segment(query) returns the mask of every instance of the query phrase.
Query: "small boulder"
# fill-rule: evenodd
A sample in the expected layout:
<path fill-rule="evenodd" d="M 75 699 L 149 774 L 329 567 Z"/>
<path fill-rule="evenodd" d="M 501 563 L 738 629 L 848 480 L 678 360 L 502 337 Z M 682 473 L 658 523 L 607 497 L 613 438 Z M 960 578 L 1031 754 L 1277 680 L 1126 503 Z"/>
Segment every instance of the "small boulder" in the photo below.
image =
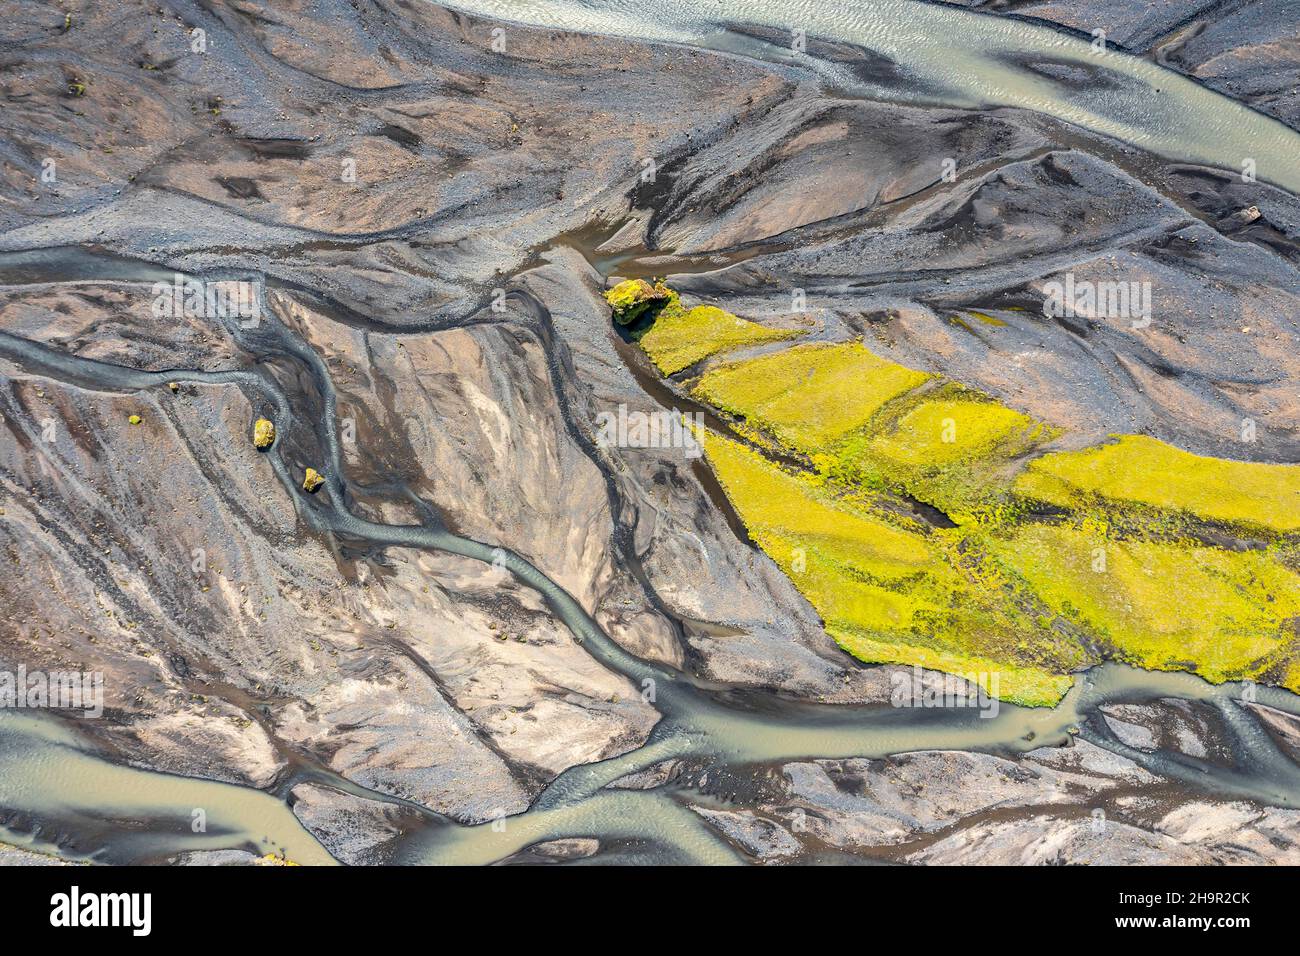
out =
<path fill-rule="evenodd" d="M 307 467 L 303 484 L 303 490 L 309 493 L 315 493 L 324 482 L 324 477 L 313 468 Z"/>

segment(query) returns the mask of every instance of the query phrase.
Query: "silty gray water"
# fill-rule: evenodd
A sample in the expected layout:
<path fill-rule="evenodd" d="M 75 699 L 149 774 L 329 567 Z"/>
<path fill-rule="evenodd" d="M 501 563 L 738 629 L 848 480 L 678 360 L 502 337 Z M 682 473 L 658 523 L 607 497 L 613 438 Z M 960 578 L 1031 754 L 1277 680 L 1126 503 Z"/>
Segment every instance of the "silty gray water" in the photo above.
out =
<path fill-rule="evenodd" d="M 1173 159 L 1242 172 L 1248 163 L 1256 176 L 1293 192 L 1300 191 L 1300 133 L 1157 63 L 1037 23 L 977 13 L 951 5 L 902 0 L 713 0 L 707 4 L 686 0 L 455 0 L 440 5 L 469 14 L 527 26 L 697 46 L 810 69 L 841 89 L 884 100 L 970 108 L 1011 107 L 1035 111 Z M 880 55 L 905 79 L 901 82 L 867 79 L 813 53 L 792 49 L 799 34 L 809 41 L 817 39 L 851 44 Z M 750 28 L 762 28 L 770 37 L 758 39 Z"/>

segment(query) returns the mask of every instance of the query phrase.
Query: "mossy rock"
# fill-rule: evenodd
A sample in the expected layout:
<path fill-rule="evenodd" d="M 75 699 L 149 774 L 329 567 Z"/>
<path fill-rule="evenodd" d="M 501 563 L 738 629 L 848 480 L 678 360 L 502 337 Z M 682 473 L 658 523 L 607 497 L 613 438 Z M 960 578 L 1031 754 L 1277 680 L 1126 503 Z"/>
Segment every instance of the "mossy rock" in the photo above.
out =
<path fill-rule="evenodd" d="M 675 293 L 662 283 L 650 283 L 643 279 L 631 279 L 619 283 L 605 292 L 604 297 L 613 310 L 613 318 L 619 325 L 628 326 L 633 324 L 645 315 L 651 309 L 664 306 L 675 297 Z"/>
<path fill-rule="evenodd" d="M 273 422 L 265 418 L 258 418 L 254 425 L 253 440 L 255 447 L 262 450 L 269 448 L 275 440 L 276 432 Z"/>

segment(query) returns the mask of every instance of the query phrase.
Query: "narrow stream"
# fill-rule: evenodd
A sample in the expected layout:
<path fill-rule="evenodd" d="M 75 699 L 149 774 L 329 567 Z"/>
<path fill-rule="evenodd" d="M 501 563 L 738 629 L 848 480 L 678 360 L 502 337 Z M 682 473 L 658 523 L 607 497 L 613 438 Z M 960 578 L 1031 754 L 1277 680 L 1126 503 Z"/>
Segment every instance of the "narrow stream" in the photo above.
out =
<path fill-rule="evenodd" d="M 1012 107 L 1035 111 L 1169 158 L 1241 172 L 1246 159 L 1253 161 L 1258 178 L 1300 193 L 1300 133 L 1161 65 L 1108 47 L 1099 52 L 1089 40 L 1027 21 L 972 12 L 950 4 L 897 0 L 612 0 L 445 0 L 441 5 L 468 14 L 534 27 L 688 45 L 811 69 L 845 91 L 888 101 L 969 108 Z M 811 53 L 794 51 L 795 31 L 803 31 L 811 50 L 815 39 L 848 43 L 876 53 L 891 65 L 871 79 Z M 759 39 L 752 28 L 762 29 L 771 39 Z M 902 80 L 888 80 L 896 70 Z"/>
<path fill-rule="evenodd" d="M 285 802 L 263 791 L 231 784 L 154 772 L 120 765 L 105 758 L 77 732 L 75 725 L 58 722 L 46 713 L 0 710 L 0 805 L 7 813 L 35 821 L 35 833 L 7 833 L 0 827 L 0 840 L 52 855 L 69 856 L 59 837 L 65 832 L 79 835 L 78 843 L 95 843 L 103 849 L 71 858 L 96 863 L 162 862 L 179 852 L 238 848 L 261 854 L 275 854 L 303 864 L 333 865 L 333 858 L 299 822 Z"/>

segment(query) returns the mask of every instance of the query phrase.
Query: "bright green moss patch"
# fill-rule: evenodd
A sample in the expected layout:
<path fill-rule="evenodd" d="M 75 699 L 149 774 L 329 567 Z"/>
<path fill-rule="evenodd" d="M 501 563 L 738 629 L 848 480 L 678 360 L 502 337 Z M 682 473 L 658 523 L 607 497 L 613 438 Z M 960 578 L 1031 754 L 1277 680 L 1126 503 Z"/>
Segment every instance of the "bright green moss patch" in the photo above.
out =
<path fill-rule="evenodd" d="M 639 339 L 639 344 L 663 374 L 670 375 L 687 368 L 713 354 L 738 347 L 788 339 L 800 333 L 794 330 L 773 329 L 745 320 L 713 306 L 698 306 L 685 311 L 675 300 L 663 308 L 655 318 L 654 323 Z"/>
<path fill-rule="evenodd" d="M 950 384 L 930 395 L 911 394 L 932 376 L 882 359 L 857 342 L 828 345 L 797 346 L 777 353 L 721 366 L 705 374 L 695 386 L 695 396 L 769 434 L 787 448 L 809 455 L 817 469 L 843 486 L 895 491 L 936 506 L 960 524 L 1000 515 L 1008 505 L 1016 460 L 1052 436 L 1042 424 L 973 390 Z"/>
<path fill-rule="evenodd" d="M 939 508 L 960 525 L 996 511 L 1008 499 L 1016 460 L 1052 436 L 1051 431 L 1029 417 L 959 386 L 950 386 L 942 392 L 907 406 L 895 419 L 847 439 L 834 453 L 834 472 L 848 482 L 893 489 Z"/>
<path fill-rule="evenodd" d="M 638 342 L 662 374 L 671 375 L 690 367 L 710 355 L 739 347 L 789 339 L 801 333 L 795 330 L 769 328 L 740 318 L 715 306 L 698 306 L 688 310 L 683 307 L 677 293 L 661 283 L 652 284 L 639 278 L 618 283 L 603 294 L 613 310 L 615 322 L 631 327 L 652 319 L 648 328 L 639 329 Z"/>
<path fill-rule="evenodd" d="M 1076 452 L 1051 454 L 1034 461 L 1017 481 L 1014 490 L 1027 497 L 1071 509 L 1085 506 L 1091 498 L 1145 505 L 1186 513 L 1203 520 L 1218 521 L 1281 533 L 1300 531 L 1300 465 L 1246 463 L 1194 455 L 1143 435 L 1119 436 L 1115 443 Z"/>
<path fill-rule="evenodd" d="M 695 386 L 695 395 L 720 409 L 762 427 L 788 447 L 811 454 L 829 447 L 836 439 L 866 424 L 877 410 L 887 402 L 922 384 L 930 376 L 879 358 L 857 342 L 829 345 L 803 345 L 744 361 L 725 364 L 706 373 Z"/>
<path fill-rule="evenodd" d="M 1031 525 L 1023 528 L 1001 545 L 1001 559 L 1023 576 L 1046 605 L 1110 645 L 1116 656 L 1148 669 L 1191 670 L 1213 682 L 1259 677 L 1272 670 L 1285 675 L 1295 653 L 1295 619 L 1300 613 L 1300 578 L 1259 551 L 1234 552 L 1217 548 L 1144 541 L 1111 541 L 1085 529 L 1063 526 Z"/>
<path fill-rule="evenodd" d="M 977 656 L 956 654 L 921 646 L 880 641 L 828 625 L 827 632 L 847 651 L 859 659 L 867 662 L 918 665 L 924 668 L 949 673 L 976 676 L 976 681 L 990 695 L 1027 706 L 1052 706 L 1064 696 L 1073 684 L 1073 677 L 1030 666 L 1018 666 Z"/>
<path fill-rule="evenodd" d="M 726 490 L 736 492 L 733 500 L 743 505 L 742 517 L 755 535 L 773 533 L 786 540 L 774 542 L 778 562 L 789 557 L 788 548 L 795 539 L 813 546 L 838 561 L 855 566 L 876 580 L 895 580 L 913 573 L 934 560 L 934 554 L 922 535 L 901 530 L 875 517 L 834 504 L 808 477 L 789 474 L 746 447 L 709 432 L 704 445 L 707 458 L 713 463 Z"/>
<path fill-rule="evenodd" d="M 1055 704 L 1071 684 L 1070 671 L 1087 662 L 1083 649 L 1047 627 L 1050 623 L 1022 610 L 1015 595 L 974 558 L 968 564 L 952 559 L 950 542 L 893 523 L 867 509 L 843 502 L 809 476 L 788 474 L 756 452 L 711 432 L 704 440 L 705 453 L 755 542 L 780 566 L 826 622 L 827 631 L 849 652 L 868 662 L 913 663 L 961 674 L 984 673 L 997 685 L 988 690 L 1007 700 L 1034 705 Z"/>
<path fill-rule="evenodd" d="M 996 403 L 958 398 L 924 401 L 908 410 L 888 433 L 871 441 L 872 452 L 882 458 L 910 468 L 947 465 L 984 456 L 1027 435 L 1035 423 L 1028 417 Z"/>

